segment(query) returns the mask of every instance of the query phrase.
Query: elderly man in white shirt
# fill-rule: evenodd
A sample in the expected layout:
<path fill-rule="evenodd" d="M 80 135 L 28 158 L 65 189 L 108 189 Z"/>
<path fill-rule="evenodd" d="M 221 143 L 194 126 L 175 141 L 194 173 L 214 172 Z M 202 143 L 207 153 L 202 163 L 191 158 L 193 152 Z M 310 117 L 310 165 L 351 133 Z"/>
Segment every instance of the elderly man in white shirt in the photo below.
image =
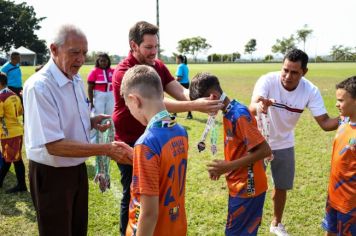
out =
<path fill-rule="evenodd" d="M 38 225 L 40 235 L 86 235 L 88 220 L 88 180 L 85 162 L 88 156 L 107 155 L 120 163 L 131 164 L 132 149 L 124 143 L 118 142 L 107 144 L 89 144 L 89 132 L 92 127 L 104 131 L 109 125 L 101 125 L 100 121 L 111 116 L 100 115 L 91 119 L 82 79 L 77 73 L 84 62 L 87 51 L 87 39 L 83 32 L 73 25 L 63 25 L 58 31 L 50 47 L 52 57 L 46 65 L 37 73 L 32 76 L 26 81 L 23 94 L 25 111 L 25 143 L 27 156 L 29 160 L 29 170 L 31 194 L 37 215 Z"/>

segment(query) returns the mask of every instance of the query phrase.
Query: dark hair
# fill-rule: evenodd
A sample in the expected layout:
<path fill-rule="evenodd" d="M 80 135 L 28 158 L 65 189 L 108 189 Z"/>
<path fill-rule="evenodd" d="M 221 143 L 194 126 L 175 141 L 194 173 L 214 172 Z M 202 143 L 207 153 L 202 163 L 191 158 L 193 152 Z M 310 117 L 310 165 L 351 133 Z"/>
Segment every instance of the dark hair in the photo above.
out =
<path fill-rule="evenodd" d="M 96 62 L 95 63 L 95 67 L 99 67 L 99 61 L 100 57 L 104 57 L 105 58 L 108 60 L 108 64 L 106 68 L 104 69 L 106 69 L 110 68 L 111 64 L 111 61 L 109 55 L 106 53 L 99 53 L 97 56 Z"/>
<path fill-rule="evenodd" d="M 159 28 L 156 26 L 145 21 L 140 21 L 131 27 L 131 28 L 129 32 L 129 42 L 133 41 L 138 45 L 139 45 L 143 42 L 143 38 L 145 34 L 155 35 L 159 34 L 158 33 Z"/>
<path fill-rule="evenodd" d="M 2 86 L 6 86 L 7 84 L 7 78 L 6 74 L 5 74 L 1 72 L 0 73 L 0 83 Z"/>
<path fill-rule="evenodd" d="M 283 63 L 287 58 L 289 61 L 296 62 L 300 61 L 302 69 L 307 69 L 308 57 L 308 55 L 304 52 L 302 50 L 296 49 L 292 49 L 286 54 L 283 60 Z"/>
<path fill-rule="evenodd" d="M 177 57 L 181 62 L 182 63 L 187 64 L 187 57 L 184 55 L 181 54 L 177 55 Z"/>
<path fill-rule="evenodd" d="M 191 100 L 195 100 L 202 97 L 206 96 L 211 90 L 215 90 L 219 92 L 219 93 L 223 93 L 218 79 L 215 75 L 209 74 L 211 73 L 202 72 L 194 76 L 189 87 L 189 95 Z"/>
<path fill-rule="evenodd" d="M 343 89 L 347 91 L 351 96 L 354 99 L 356 99 L 356 76 L 352 76 L 341 82 L 337 84 L 336 85 L 336 89 Z"/>
<path fill-rule="evenodd" d="M 20 53 L 16 51 L 12 52 L 10 57 L 12 58 L 16 56 L 20 56 Z"/>

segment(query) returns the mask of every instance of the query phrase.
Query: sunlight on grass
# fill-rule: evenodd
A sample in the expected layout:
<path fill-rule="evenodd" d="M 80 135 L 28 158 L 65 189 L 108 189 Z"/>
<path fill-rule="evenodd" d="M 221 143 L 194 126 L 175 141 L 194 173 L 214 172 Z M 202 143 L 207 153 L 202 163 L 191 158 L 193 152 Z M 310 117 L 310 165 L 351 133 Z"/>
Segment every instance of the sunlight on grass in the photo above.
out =
<path fill-rule="evenodd" d="M 284 222 L 288 231 L 293 235 L 324 235 L 320 225 L 323 216 L 329 172 L 331 149 L 334 132 L 323 132 L 315 122 L 309 111 L 304 111 L 295 131 L 296 141 L 296 166 L 295 189 L 288 193 L 288 199 L 284 216 Z M 188 221 L 188 235 L 224 235 L 224 231 L 227 214 L 227 206 L 228 192 L 224 178 L 217 181 L 210 181 L 206 169 L 206 164 L 213 159 L 208 151 L 200 153 L 196 150 L 196 145 L 201 135 L 207 118 L 206 114 L 193 112 L 194 120 L 185 120 L 186 113 L 178 114 L 178 122 L 187 128 L 189 136 L 189 156 L 186 189 L 186 205 Z M 88 235 L 119 235 L 119 213 L 121 193 L 120 175 L 116 163 L 111 162 L 111 189 L 104 193 L 100 192 L 99 188 L 93 181 L 95 172 L 93 157 L 87 162 L 89 181 L 89 220 Z M 271 71 L 279 71 L 281 64 L 219 64 L 189 65 L 191 77 L 202 71 L 213 73 L 220 78 L 222 87 L 229 97 L 237 99 L 246 104 L 250 102 L 252 92 L 254 84 L 261 74 Z M 4 186 L 0 191 L 0 235 L 38 235 L 37 231 L 36 218 L 29 192 L 12 195 L 4 194 L 5 190 L 15 184 L 16 178 L 12 168 L 5 180 Z M 334 64 L 310 64 L 308 73 L 306 77 L 320 88 L 325 104 L 330 116 L 338 115 L 335 106 L 335 84 L 355 73 L 356 63 L 336 63 Z M 271 192 L 268 189 L 264 210 L 263 221 L 259 231 L 259 235 L 269 235 L 269 225 L 272 217 Z M 218 150 L 217 158 L 223 159 L 222 128 L 220 123 Z M 34 67 L 21 67 L 25 81 L 34 71 Z M 80 72 L 84 80 L 93 66 L 83 66 Z M 173 75 L 177 65 L 168 65 Z M 270 180 L 270 173 L 268 169 L 269 181 L 269 186 L 273 186 Z M 218 119 L 221 123 L 221 114 Z M 27 161 L 25 157 L 25 162 L 27 167 Z"/>

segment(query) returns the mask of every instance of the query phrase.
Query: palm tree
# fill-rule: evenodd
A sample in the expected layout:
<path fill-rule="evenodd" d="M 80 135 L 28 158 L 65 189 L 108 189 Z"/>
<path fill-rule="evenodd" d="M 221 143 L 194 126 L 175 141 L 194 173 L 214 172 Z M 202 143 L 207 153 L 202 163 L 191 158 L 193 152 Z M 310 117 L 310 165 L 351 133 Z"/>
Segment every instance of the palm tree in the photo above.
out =
<path fill-rule="evenodd" d="M 297 39 L 300 43 L 302 40 L 303 44 L 303 48 L 305 52 L 305 46 L 307 38 L 312 34 L 313 30 L 309 29 L 308 30 L 308 26 L 309 25 L 305 24 L 303 29 L 297 30 Z"/>

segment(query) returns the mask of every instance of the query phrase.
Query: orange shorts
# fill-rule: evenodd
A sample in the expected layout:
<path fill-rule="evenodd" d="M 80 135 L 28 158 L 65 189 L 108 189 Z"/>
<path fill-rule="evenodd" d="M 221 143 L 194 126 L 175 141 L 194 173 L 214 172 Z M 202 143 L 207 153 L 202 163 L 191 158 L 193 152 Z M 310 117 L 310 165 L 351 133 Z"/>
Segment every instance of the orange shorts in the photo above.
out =
<path fill-rule="evenodd" d="M 1 140 L 2 152 L 4 160 L 9 163 L 18 161 L 22 159 L 22 148 L 23 136 L 21 135 L 22 136 L 12 137 L 14 138 L 3 139 Z"/>

